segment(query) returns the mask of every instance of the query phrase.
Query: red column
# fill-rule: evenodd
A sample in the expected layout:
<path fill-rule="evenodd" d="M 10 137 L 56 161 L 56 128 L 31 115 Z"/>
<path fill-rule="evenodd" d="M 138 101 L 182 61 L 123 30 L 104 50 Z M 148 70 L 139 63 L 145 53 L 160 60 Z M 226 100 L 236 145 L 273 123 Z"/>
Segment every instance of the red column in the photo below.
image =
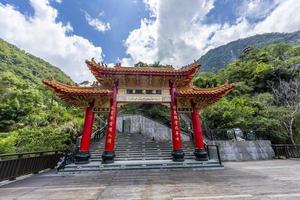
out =
<path fill-rule="evenodd" d="M 85 117 L 83 131 L 82 135 L 81 140 L 79 151 L 75 156 L 75 162 L 78 163 L 88 163 L 89 161 L 90 155 L 89 151 L 90 147 L 90 143 L 93 125 L 94 119 L 93 106 L 92 104 L 86 108 L 85 111 Z"/>
<path fill-rule="evenodd" d="M 194 154 L 196 158 L 196 160 L 203 160 L 201 161 L 207 160 L 207 154 L 205 150 L 204 144 L 204 140 L 202 127 L 201 122 L 201 118 L 197 109 L 196 108 L 195 104 L 192 103 L 192 114 L 191 112 L 192 117 L 192 121 L 194 138 L 194 143 L 195 149 Z"/>
<path fill-rule="evenodd" d="M 172 133 L 172 138 L 173 150 L 172 154 L 173 158 L 173 161 L 183 161 L 184 159 L 184 153 L 182 149 L 181 136 L 180 131 L 179 120 L 179 116 L 177 110 L 177 105 L 175 93 L 175 89 L 174 84 L 170 83 L 170 95 L 171 95 L 170 112 L 171 125 Z"/>
<path fill-rule="evenodd" d="M 94 114 L 91 106 L 90 106 L 85 109 L 85 118 L 83 131 L 81 141 L 80 148 L 80 152 L 89 152 L 90 147 L 90 143 L 92 131 L 94 119 Z"/>
<path fill-rule="evenodd" d="M 117 86 L 116 84 L 113 86 L 112 97 L 110 101 L 110 111 L 109 111 L 107 127 L 106 134 L 105 149 L 102 155 L 102 162 L 105 163 L 112 163 L 114 160 L 115 155 L 114 150 L 116 133 L 116 129 L 117 111 Z"/>

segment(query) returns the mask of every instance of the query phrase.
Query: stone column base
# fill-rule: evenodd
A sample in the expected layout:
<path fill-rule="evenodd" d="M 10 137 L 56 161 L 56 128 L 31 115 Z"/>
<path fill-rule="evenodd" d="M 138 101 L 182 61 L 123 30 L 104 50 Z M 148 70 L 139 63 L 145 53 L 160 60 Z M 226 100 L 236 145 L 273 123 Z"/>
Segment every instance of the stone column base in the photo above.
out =
<path fill-rule="evenodd" d="M 195 157 L 195 160 L 200 161 L 208 161 L 208 156 L 206 151 L 204 150 L 206 149 L 195 149 L 194 153 Z"/>
<path fill-rule="evenodd" d="M 75 156 L 75 164 L 85 164 L 89 163 L 90 153 L 88 152 L 78 152 Z"/>
<path fill-rule="evenodd" d="M 110 151 L 104 151 L 102 155 L 102 163 L 105 164 L 113 163 L 114 161 L 115 153 L 114 151 L 108 152 Z"/>
<path fill-rule="evenodd" d="M 185 155 L 183 151 L 184 150 L 179 149 L 181 150 L 173 150 L 172 155 L 173 161 L 178 162 L 183 162 L 184 161 L 184 157 Z"/>

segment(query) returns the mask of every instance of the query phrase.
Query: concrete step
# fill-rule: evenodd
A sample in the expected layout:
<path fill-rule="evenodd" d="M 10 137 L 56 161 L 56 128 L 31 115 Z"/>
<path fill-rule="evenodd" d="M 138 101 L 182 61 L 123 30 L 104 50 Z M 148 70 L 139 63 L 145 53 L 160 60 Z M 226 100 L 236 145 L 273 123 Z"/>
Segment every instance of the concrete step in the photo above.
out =
<path fill-rule="evenodd" d="M 148 150 L 143 150 L 144 149 L 137 151 L 138 150 L 131 151 L 133 150 L 124 151 L 120 151 L 116 150 L 115 153 L 118 154 L 154 154 L 152 153 L 156 154 L 160 153 L 164 154 L 168 154 L 172 152 L 172 150 L 163 150 L 165 151 L 159 150 L 154 150 L 150 151 Z M 103 151 L 94 151 L 89 153 L 92 155 L 101 155 Z M 192 151 L 186 151 L 182 150 L 187 154 L 194 152 Z"/>
<path fill-rule="evenodd" d="M 71 164 L 65 167 L 64 172 L 91 171 L 113 170 L 134 169 L 147 169 L 182 168 L 204 168 L 202 169 L 211 168 L 220 168 L 224 167 L 217 162 L 213 160 L 208 161 L 204 162 L 194 160 L 194 145 L 190 142 L 183 142 L 182 144 L 183 150 L 185 154 L 185 162 L 172 162 L 172 141 L 154 141 L 150 140 L 142 135 L 138 134 L 120 134 L 116 136 L 115 151 L 116 156 L 114 164 L 102 164 L 102 152 L 104 151 L 105 141 L 104 139 L 97 143 L 92 143 L 90 163 L 89 164 L 81 165 Z"/>
<path fill-rule="evenodd" d="M 168 141 L 162 142 L 144 142 L 140 141 L 142 142 L 135 141 L 131 142 L 125 141 L 116 140 L 118 141 L 114 144 L 117 146 L 122 145 L 142 145 L 144 144 L 149 145 L 153 144 L 154 145 L 167 145 L 172 146 L 172 143 Z M 105 141 L 100 141 L 102 142 L 95 142 L 92 144 L 100 145 L 104 145 L 105 143 Z M 193 143 L 191 142 L 182 142 L 182 145 L 192 145 L 193 147 Z"/>
<path fill-rule="evenodd" d="M 172 143 L 166 142 L 161 142 L 157 143 L 153 142 L 144 142 L 146 143 L 132 142 L 122 141 L 121 143 L 120 141 L 114 144 L 117 146 L 124 145 L 159 145 L 172 146 Z M 96 142 L 92 144 L 100 145 L 104 145 L 105 143 L 103 142 L 99 143 Z M 182 145 L 192 145 L 192 146 L 194 145 L 190 142 L 186 143 L 182 143 Z"/>
<path fill-rule="evenodd" d="M 131 152 L 134 153 L 141 152 L 145 153 L 154 152 L 171 152 L 174 150 L 170 149 L 153 149 L 142 148 L 138 149 L 129 149 L 123 150 L 115 149 L 115 152 L 122 153 L 127 153 Z M 99 149 L 95 150 L 93 149 L 89 152 L 93 154 L 96 153 L 101 153 L 105 150 L 103 149 Z M 194 149 L 181 149 L 185 152 L 194 152 Z"/>
<path fill-rule="evenodd" d="M 150 139 L 139 134 L 118 134 L 116 138 L 115 149 L 116 158 L 115 159 L 116 161 L 141 160 L 171 160 L 172 146 L 172 141 L 153 141 Z M 101 160 L 102 152 L 104 151 L 105 141 L 104 139 L 99 142 L 92 144 L 91 152 L 91 156 L 90 160 L 100 162 Z M 194 152 L 194 145 L 190 142 L 183 142 L 182 144 L 185 154 L 185 158 L 190 159 L 194 159 L 193 150 Z"/>
<path fill-rule="evenodd" d="M 115 161 L 121 161 L 136 160 L 170 160 L 172 159 L 170 155 L 170 157 L 161 157 L 155 156 L 157 157 L 135 157 L 115 158 Z M 96 161 L 102 162 L 101 161 L 103 160 L 100 158 L 91 158 L 90 160 L 91 162 Z M 194 157 L 192 156 L 188 157 L 185 157 L 185 159 L 194 159 Z"/>
<path fill-rule="evenodd" d="M 159 153 L 161 152 L 155 153 L 155 152 L 153 153 L 149 153 L 145 154 L 141 153 L 136 153 L 120 154 L 116 154 L 116 157 L 143 157 L 141 156 L 147 157 L 151 156 L 153 157 L 158 156 L 162 157 L 167 156 L 167 157 L 171 156 L 171 152 L 167 153 Z M 93 154 L 95 155 L 91 155 L 91 158 L 95 158 L 100 157 L 103 155 L 101 154 L 95 154 L 97 155 Z M 185 153 L 185 156 L 193 156 L 193 153 Z"/>
<path fill-rule="evenodd" d="M 145 146 L 150 147 L 157 147 L 168 148 L 172 148 L 172 145 L 170 144 L 131 144 L 117 145 L 117 143 L 115 147 L 118 148 L 136 147 L 141 147 Z M 95 145 L 91 145 L 94 147 L 101 148 L 102 146 L 102 148 L 106 145 L 102 144 L 99 144 Z M 184 147 L 188 147 L 193 148 L 193 145 L 181 145 Z"/>
<path fill-rule="evenodd" d="M 140 151 L 142 152 L 115 152 L 115 155 L 118 156 L 128 156 L 143 155 L 147 156 L 148 155 L 171 155 L 172 153 L 171 151 L 165 152 L 159 152 L 161 151 L 153 152 L 144 152 Z M 91 154 L 91 157 L 95 157 L 94 156 L 98 157 L 102 155 L 102 151 L 101 153 Z M 184 152 L 186 156 L 187 155 L 194 155 L 193 152 Z"/>
<path fill-rule="evenodd" d="M 171 154 L 165 155 L 155 154 L 151 154 L 153 155 L 116 155 L 116 158 L 120 159 L 127 158 L 135 158 L 139 157 L 144 158 L 142 157 L 147 158 L 152 157 L 156 158 L 155 157 L 159 158 L 160 157 L 164 157 L 168 158 L 171 157 Z M 91 159 L 97 159 L 101 158 L 101 156 L 92 156 Z M 193 155 L 189 154 L 190 155 L 185 155 L 185 157 L 194 157 Z"/>
<path fill-rule="evenodd" d="M 147 154 L 145 155 L 141 154 L 138 154 L 134 155 L 116 155 L 116 158 L 130 158 L 143 157 L 147 158 L 148 157 L 169 157 L 167 158 L 171 157 L 171 154 Z M 91 156 L 91 159 L 96 159 L 101 158 L 102 155 L 98 155 L 100 156 Z M 185 157 L 192 157 L 195 155 L 191 154 L 185 154 Z"/>
<path fill-rule="evenodd" d="M 134 160 L 128 161 L 115 161 L 114 163 L 110 164 L 103 164 L 100 162 L 91 162 L 88 164 L 79 164 L 81 165 L 72 164 L 68 165 L 63 169 L 59 172 L 65 173 L 63 172 L 78 172 L 95 171 L 118 170 L 130 170 L 153 169 L 161 169 L 184 168 L 188 168 L 211 169 L 223 169 L 223 165 L 220 165 L 217 161 L 213 160 L 205 161 L 197 161 L 189 159 L 188 159 L 183 162 L 174 162 L 171 160 L 144 160 L 132 161 Z"/>

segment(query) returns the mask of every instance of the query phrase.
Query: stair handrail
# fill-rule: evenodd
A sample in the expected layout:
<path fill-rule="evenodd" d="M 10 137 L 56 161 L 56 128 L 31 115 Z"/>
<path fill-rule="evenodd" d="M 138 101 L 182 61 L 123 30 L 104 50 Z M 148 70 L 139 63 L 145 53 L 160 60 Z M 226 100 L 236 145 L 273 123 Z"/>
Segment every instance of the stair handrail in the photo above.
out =
<path fill-rule="evenodd" d="M 206 149 L 209 159 L 213 159 L 212 150 L 209 149 L 211 148 L 215 148 L 216 152 L 217 156 L 216 154 L 216 158 L 220 166 L 224 166 L 222 164 L 222 158 L 221 158 L 219 146 L 215 144 L 207 144 L 206 146 L 205 144 L 205 149 Z"/>
<path fill-rule="evenodd" d="M 100 141 L 105 135 L 105 131 L 107 127 L 107 124 L 106 124 L 100 129 L 99 129 L 92 133 L 92 137 L 91 138 L 93 142 Z"/>

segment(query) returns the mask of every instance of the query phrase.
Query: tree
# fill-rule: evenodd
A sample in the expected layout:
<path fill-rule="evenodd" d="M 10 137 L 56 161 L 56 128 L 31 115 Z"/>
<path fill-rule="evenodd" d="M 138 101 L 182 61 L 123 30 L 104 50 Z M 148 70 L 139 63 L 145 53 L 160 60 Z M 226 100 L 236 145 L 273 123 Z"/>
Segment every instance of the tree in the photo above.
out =
<path fill-rule="evenodd" d="M 134 67 L 148 67 L 148 64 L 145 63 L 141 61 L 137 62 L 139 63 L 134 64 Z"/>
<path fill-rule="evenodd" d="M 282 122 L 287 131 L 289 135 L 290 141 L 294 144 L 295 144 L 294 135 L 294 123 L 296 119 L 297 113 L 299 112 L 300 108 L 300 78 L 299 76 L 294 79 L 287 81 L 283 80 L 280 78 L 278 78 L 278 83 L 273 82 L 269 82 L 269 85 L 272 91 L 276 104 L 284 106 L 286 108 L 287 114 L 286 120 L 282 120 Z"/>
<path fill-rule="evenodd" d="M 155 68 L 160 67 L 166 67 L 166 65 L 163 65 L 159 62 L 161 61 L 156 61 L 152 64 L 148 64 L 141 61 L 137 62 L 135 65 L 134 63 L 134 67 L 157 67 Z"/>

